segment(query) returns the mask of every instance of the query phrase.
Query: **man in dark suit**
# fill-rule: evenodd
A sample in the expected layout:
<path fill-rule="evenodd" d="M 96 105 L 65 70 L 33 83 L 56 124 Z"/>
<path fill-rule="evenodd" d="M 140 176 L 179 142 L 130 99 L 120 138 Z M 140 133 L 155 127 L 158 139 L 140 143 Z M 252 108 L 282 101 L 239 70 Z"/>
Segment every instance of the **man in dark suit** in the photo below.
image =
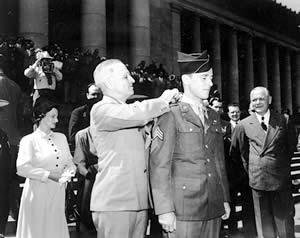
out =
<path fill-rule="evenodd" d="M 78 175 L 78 181 L 79 187 L 77 203 L 80 211 L 80 217 L 81 223 L 85 225 L 86 228 L 90 230 L 94 230 L 95 228 L 90 210 L 90 205 L 91 191 L 94 183 L 98 168 L 97 161 L 98 163 L 98 158 L 96 154 L 96 150 L 91 136 L 90 129 L 89 127 L 84 129 L 77 132 L 76 135 L 76 142 L 74 154 L 73 159 L 74 162 L 77 167 Z"/>
<path fill-rule="evenodd" d="M 0 200 L 0 238 L 4 237 L 5 229 L 7 222 L 9 211 L 9 191 L 11 183 L 11 178 L 12 174 L 11 163 L 10 150 L 9 145 L 8 138 L 5 132 L 1 129 L 0 130 L 0 195 L 1 193 Z M 6 106 L 10 103 L 9 102 L 5 100 L 0 100 L 0 108 Z"/>
<path fill-rule="evenodd" d="M 102 98 L 102 94 L 100 89 L 94 84 L 89 84 L 87 88 L 86 97 L 88 102 L 84 105 L 76 108 L 72 111 L 71 116 L 69 122 L 69 127 L 68 131 L 69 137 L 69 141 L 71 145 L 71 149 L 73 150 L 75 146 L 75 136 L 78 131 L 83 129 L 89 126 L 90 124 L 90 111 L 93 105 Z"/>
<path fill-rule="evenodd" d="M 20 177 L 16 175 L 16 162 L 18 150 L 18 146 L 24 127 L 23 118 L 24 96 L 19 85 L 8 77 L 6 73 L 8 69 L 8 58 L 4 55 L 0 53 L 0 98 L 9 102 L 8 106 L 1 107 L 0 114 L 0 128 L 5 131 L 6 135 L 7 135 L 10 147 L 11 164 L 10 167 L 11 178 L 10 191 L 10 204 L 11 214 L 15 220 L 18 216 L 18 211 L 20 196 L 21 196 L 19 183 L 21 182 Z"/>
<path fill-rule="evenodd" d="M 159 118 L 153 129 L 153 138 L 150 157 L 150 178 L 155 212 L 163 229 L 167 233 L 169 238 L 218 238 L 221 224 L 221 218 L 227 219 L 230 213 L 229 200 L 229 194 L 224 159 L 224 152 L 220 116 L 213 110 L 205 107 L 203 101 L 207 99 L 212 83 L 212 73 L 207 52 L 200 54 L 185 54 L 178 51 L 178 61 L 182 77 L 184 93 L 180 102 L 172 107 L 170 112 L 163 115 Z"/>
<path fill-rule="evenodd" d="M 277 237 L 284 238 L 294 238 L 294 204 L 291 190 L 290 163 L 295 147 L 295 133 L 291 126 L 287 125 L 284 116 L 269 110 L 269 105 L 271 102 L 271 97 L 268 90 L 263 87 L 256 87 L 251 91 L 250 96 L 251 103 L 256 112 L 241 121 L 236 127 L 233 134 L 231 150 L 234 157 L 241 156 L 245 168 L 249 176 L 249 184 L 252 190 L 253 199 L 257 232 L 259 238 L 273 238 Z"/>
<path fill-rule="evenodd" d="M 240 109 L 239 104 L 235 103 L 230 103 L 227 107 L 228 111 L 227 114 L 230 120 L 226 126 L 224 136 L 224 145 L 225 159 L 226 169 L 228 177 L 230 192 L 231 204 L 230 202 L 231 209 L 231 213 L 229 218 L 227 221 L 229 233 L 232 235 L 238 231 L 238 218 L 237 213 L 235 209 L 238 204 L 239 199 L 238 194 L 240 194 L 240 200 L 242 208 L 241 214 L 241 218 L 243 226 L 243 233 L 246 238 L 252 238 L 256 236 L 253 204 L 252 195 L 250 190 L 248 176 L 244 169 L 240 158 L 232 158 L 230 154 L 231 139 L 233 132 L 240 121 L 241 113 Z"/>

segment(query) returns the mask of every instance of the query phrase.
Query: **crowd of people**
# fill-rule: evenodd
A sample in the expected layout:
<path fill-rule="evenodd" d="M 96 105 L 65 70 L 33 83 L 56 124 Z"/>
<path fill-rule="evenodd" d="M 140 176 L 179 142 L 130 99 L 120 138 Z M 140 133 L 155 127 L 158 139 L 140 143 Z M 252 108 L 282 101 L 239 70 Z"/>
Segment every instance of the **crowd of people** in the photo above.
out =
<path fill-rule="evenodd" d="M 18 209 L 16 238 L 69 238 L 65 209 L 65 195 L 68 182 L 77 174 L 79 181 L 78 206 L 81 222 L 87 229 L 96 230 L 98 238 L 144 238 L 150 218 L 152 226 L 156 221 L 159 228 L 156 237 L 184 238 L 233 236 L 239 231 L 235 206 L 240 195 L 242 206 L 243 236 L 249 238 L 294 237 L 294 209 L 290 164 L 297 143 L 292 121 L 270 109 L 272 99 L 267 87 L 254 87 L 250 94 L 249 115 L 242 115 L 239 104 L 233 103 L 227 105 L 227 120 L 224 120 L 223 103 L 212 81 L 213 73 L 208 53 L 186 54 L 179 51 L 177 60 L 181 78 L 167 73 L 162 64 L 158 66 L 153 62 L 147 66 L 143 60 L 132 70 L 120 60 L 100 58 L 97 51 L 83 53 L 79 50 L 68 52 L 55 45 L 36 50 L 32 41 L 20 38 L 12 40 L 0 39 L 0 94 L 0 125 L 1 175 L 0 193 L 6 195 L 0 197 L 0 237 L 4 237 L 9 205 L 10 187 L 16 174 L 26 179 Z M 78 102 L 80 93 L 83 104 L 75 108 L 70 115 L 68 135 L 55 131 L 59 118 L 60 103 Z M 30 105 L 33 120 L 31 125 L 32 131 L 24 136 L 20 131 L 24 110 L 22 92 L 31 96 Z M 64 82 L 64 97 L 57 100 L 59 85 Z M 143 100 L 138 97 L 132 99 L 133 94 L 144 95 L 150 99 Z M 130 98 L 135 102 L 128 104 Z M 12 62 L 16 67 L 10 67 Z M 74 87 L 76 80 L 78 88 Z"/>
<path fill-rule="evenodd" d="M 49 56 L 53 58 L 54 65 L 59 69 L 63 76 L 63 80 L 59 81 L 55 87 L 55 97 L 60 99 L 61 102 L 70 103 L 77 105 L 84 99 L 84 92 L 81 88 L 86 88 L 87 85 L 93 82 L 93 71 L 98 64 L 107 58 L 104 56 L 100 56 L 97 49 L 93 51 L 76 48 L 74 49 L 65 49 L 57 44 L 53 44 L 40 48 L 36 48 L 33 41 L 22 37 L 8 37 L 0 36 L 0 53 L 6 56 L 7 60 L 6 68 L 8 77 L 20 85 L 22 91 L 28 95 L 33 93 L 34 81 L 24 75 L 24 70 L 37 61 L 36 55 L 42 51 L 47 51 Z M 135 80 L 135 94 L 145 95 L 151 98 L 159 96 L 164 89 L 180 87 L 180 81 L 178 77 L 173 74 L 168 73 L 162 64 L 157 65 L 153 60 L 148 66 L 145 61 L 141 61 L 136 67 L 125 64 L 130 70 Z"/>

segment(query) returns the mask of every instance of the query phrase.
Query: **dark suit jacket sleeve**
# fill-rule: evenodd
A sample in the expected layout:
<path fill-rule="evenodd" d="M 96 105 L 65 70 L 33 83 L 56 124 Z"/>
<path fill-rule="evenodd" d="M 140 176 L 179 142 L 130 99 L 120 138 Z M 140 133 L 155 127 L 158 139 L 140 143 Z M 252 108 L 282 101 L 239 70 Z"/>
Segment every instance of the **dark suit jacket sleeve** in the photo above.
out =
<path fill-rule="evenodd" d="M 69 122 L 68 134 L 69 136 L 69 142 L 73 145 L 75 145 L 75 136 L 76 134 L 79 130 L 80 121 L 82 116 L 81 113 L 81 111 L 77 109 L 74 109 L 71 114 Z"/>
<path fill-rule="evenodd" d="M 172 160 L 176 137 L 176 129 L 174 116 L 170 113 L 166 113 L 159 118 L 157 122 L 153 128 L 153 141 L 151 146 L 150 163 L 150 181 L 152 192 L 155 212 L 157 215 L 175 211 L 174 202 L 173 204 L 172 187 L 171 174 Z"/>
<path fill-rule="evenodd" d="M 288 137 L 287 144 L 288 142 L 287 146 L 290 157 L 291 158 L 292 158 L 294 153 L 296 150 L 297 142 L 297 138 L 296 134 L 295 127 L 294 123 L 291 120 L 287 125 L 287 131 L 288 129 L 287 133 Z"/>
<path fill-rule="evenodd" d="M 243 164 L 244 167 L 246 171 L 248 171 L 249 153 L 249 142 L 247 137 L 245 133 L 245 130 L 241 122 L 235 128 L 232 135 L 232 140 L 230 149 L 230 153 L 233 160 L 236 162 L 242 158 Z"/>

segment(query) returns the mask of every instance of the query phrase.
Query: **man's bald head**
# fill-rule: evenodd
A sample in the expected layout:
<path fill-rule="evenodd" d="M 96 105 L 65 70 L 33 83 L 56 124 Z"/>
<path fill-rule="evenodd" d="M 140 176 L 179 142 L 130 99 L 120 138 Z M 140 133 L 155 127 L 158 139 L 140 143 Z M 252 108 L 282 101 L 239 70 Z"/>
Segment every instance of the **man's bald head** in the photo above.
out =
<path fill-rule="evenodd" d="M 104 95 L 110 96 L 122 101 L 126 101 L 126 99 L 134 93 L 133 87 L 133 83 L 135 82 L 126 66 L 118 59 L 111 59 L 104 61 L 98 65 L 94 71 L 94 79 L 95 83 L 102 91 Z"/>
<path fill-rule="evenodd" d="M 125 68 L 125 66 L 120 60 L 116 59 L 111 59 L 101 62 L 95 69 L 93 75 L 95 83 L 96 86 L 100 88 L 103 92 L 106 90 L 107 84 L 113 77 L 113 75 L 115 72 L 117 68 L 116 66 L 120 65 L 124 65 Z"/>

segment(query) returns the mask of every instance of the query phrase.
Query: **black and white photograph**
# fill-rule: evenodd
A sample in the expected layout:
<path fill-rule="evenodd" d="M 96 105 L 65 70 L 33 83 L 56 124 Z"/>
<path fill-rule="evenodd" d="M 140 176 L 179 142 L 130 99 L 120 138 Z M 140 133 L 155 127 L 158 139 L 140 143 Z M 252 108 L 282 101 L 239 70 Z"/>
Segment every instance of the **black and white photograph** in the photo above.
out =
<path fill-rule="evenodd" d="M 300 0 L 0 0 L 0 238 L 300 238 Z"/>

